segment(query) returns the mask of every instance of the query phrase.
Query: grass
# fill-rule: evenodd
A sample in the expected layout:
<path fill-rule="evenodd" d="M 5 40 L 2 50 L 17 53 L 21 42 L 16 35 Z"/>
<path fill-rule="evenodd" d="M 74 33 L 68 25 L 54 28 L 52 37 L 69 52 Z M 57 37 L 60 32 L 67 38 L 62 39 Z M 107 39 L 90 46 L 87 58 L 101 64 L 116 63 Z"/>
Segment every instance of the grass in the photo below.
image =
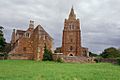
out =
<path fill-rule="evenodd" d="M 0 80 L 120 80 L 120 66 L 107 63 L 102 63 L 86 64 L 70 63 L 64 63 L 48 62 L 41 62 L 26 60 L 1 60 L 0 63 Z"/>

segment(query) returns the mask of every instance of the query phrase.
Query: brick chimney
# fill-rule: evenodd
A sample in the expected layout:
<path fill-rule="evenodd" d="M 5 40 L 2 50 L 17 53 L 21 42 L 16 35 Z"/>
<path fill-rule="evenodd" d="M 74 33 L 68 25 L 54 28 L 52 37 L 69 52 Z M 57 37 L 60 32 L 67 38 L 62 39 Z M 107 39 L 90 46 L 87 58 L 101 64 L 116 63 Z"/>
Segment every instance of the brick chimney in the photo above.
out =
<path fill-rule="evenodd" d="M 34 28 L 34 21 L 30 20 L 29 28 Z"/>

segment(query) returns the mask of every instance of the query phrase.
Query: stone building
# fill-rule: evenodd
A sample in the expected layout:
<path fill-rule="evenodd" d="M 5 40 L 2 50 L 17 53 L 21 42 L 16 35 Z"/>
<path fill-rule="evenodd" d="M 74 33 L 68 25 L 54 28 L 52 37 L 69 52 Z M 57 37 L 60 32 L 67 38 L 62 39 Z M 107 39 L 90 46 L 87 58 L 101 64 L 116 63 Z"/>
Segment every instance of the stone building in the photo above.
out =
<path fill-rule="evenodd" d="M 34 21 L 30 21 L 29 27 L 26 31 L 22 30 L 16 30 L 14 29 L 12 34 L 11 43 L 11 50 L 9 54 L 10 54 L 9 59 L 27 59 L 42 60 L 43 58 L 44 48 L 46 44 L 46 47 L 50 50 L 52 50 L 53 44 L 53 38 L 45 31 L 41 25 L 38 25 L 35 29 L 34 26 Z"/>
<path fill-rule="evenodd" d="M 64 26 L 63 34 L 62 41 L 62 49 L 61 47 L 63 55 L 68 56 L 89 56 L 88 53 L 88 48 L 86 48 L 82 47 L 81 42 L 81 33 L 80 24 L 81 24 L 79 19 L 76 18 L 76 13 L 75 15 L 74 10 L 72 6 L 68 19 L 65 19 Z"/>

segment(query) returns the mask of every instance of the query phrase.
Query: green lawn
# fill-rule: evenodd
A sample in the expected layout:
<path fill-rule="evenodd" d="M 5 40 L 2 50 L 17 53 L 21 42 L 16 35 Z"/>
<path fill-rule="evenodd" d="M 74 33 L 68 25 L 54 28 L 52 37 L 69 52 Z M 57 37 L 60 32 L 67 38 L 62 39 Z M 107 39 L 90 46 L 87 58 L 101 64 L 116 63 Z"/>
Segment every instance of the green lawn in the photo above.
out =
<path fill-rule="evenodd" d="M 70 63 L 63 63 L 47 62 L 41 62 L 26 60 L 0 60 L 0 80 L 120 80 L 120 66 L 116 65 L 114 65 L 107 63 L 102 63 L 86 64 Z"/>

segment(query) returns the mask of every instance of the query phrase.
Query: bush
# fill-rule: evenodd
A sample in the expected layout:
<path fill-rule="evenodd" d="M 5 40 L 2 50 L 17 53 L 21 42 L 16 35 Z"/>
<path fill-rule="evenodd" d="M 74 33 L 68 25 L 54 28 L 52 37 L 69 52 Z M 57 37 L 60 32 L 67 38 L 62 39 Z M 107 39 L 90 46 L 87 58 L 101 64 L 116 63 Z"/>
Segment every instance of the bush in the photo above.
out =
<path fill-rule="evenodd" d="M 89 56 L 92 57 L 97 57 L 98 55 L 94 53 L 90 52 L 89 51 Z"/>
<path fill-rule="evenodd" d="M 95 62 L 98 63 L 100 62 L 99 59 L 94 59 Z"/>
<path fill-rule="evenodd" d="M 113 47 L 111 47 L 106 49 L 102 52 L 103 53 L 99 55 L 102 56 L 104 58 L 120 58 L 120 51 L 117 49 Z"/>
<path fill-rule="evenodd" d="M 52 61 L 53 60 L 52 57 L 52 52 L 50 50 L 49 51 L 45 45 L 43 57 L 43 61 Z"/>
<path fill-rule="evenodd" d="M 0 54 L 0 57 L 4 57 L 4 54 Z"/>
<path fill-rule="evenodd" d="M 46 52 L 45 50 L 43 57 L 43 61 L 52 61 L 53 60 L 52 57 L 52 52 L 48 50 Z"/>
<path fill-rule="evenodd" d="M 55 61 L 62 63 L 64 62 L 60 57 Z"/>
<path fill-rule="evenodd" d="M 6 53 L 2 53 L 1 52 L 0 57 L 6 60 L 8 56 L 8 54 Z"/>
<path fill-rule="evenodd" d="M 120 59 L 117 59 L 117 62 L 120 66 Z"/>

